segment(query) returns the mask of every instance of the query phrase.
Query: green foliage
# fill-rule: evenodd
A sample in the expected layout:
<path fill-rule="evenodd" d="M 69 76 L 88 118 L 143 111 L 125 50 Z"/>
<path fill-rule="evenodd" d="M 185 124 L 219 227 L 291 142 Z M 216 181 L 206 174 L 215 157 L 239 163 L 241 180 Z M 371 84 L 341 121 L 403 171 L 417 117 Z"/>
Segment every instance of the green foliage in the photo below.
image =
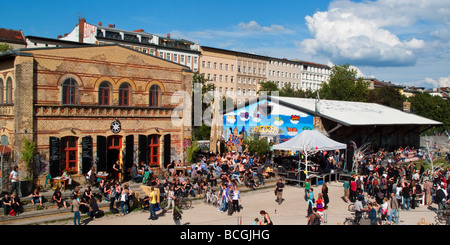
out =
<path fill-rule="evenodd" d="M 279 91 L 278 87 L 276 83 L 272 81 L 265 81 L 260 83 L 260 87 L 258 91 L 258 94 L 261 91 L 266 91 L 268 96 L 269 94 L 274 91 Z"/>
<path fill-rule="evenodd" d="M 186 162 L 189 163 L 193 163 L 196 159 L 196 154 L 200 149 L 200 148 L 197 142 L 199 142 L 195 139 L 195 137 L 190 146 L 186 147 L 185 152 L 186 150 Z"/>
<path fill-rule="evenodd" d="M 344 65 L 336 65 L 332 67 L 330 77 L 328 83 L 323 83 L 321 88 L 319 91 L 320 97 L 325 99 L 332 100 L 354 101 L 363 102 L 367 101 L 367 97 L 369 93 L 368 83 L 364 82 L 361 78 L 357 78 L 357 72 L 355 69 L 351 69 L 349 63 Z"/>
<path fill-rule="evenodd" d="M 200 140 L 209 140 L 210 138 L 211 127 L 208 126 L 204 123 L 201 124 L 203 125 L 195 129 L 194 130 L 193 134 L 194 133 L 193 137 Z"/>
<path fill-rule="evenodd" d="M 380 104 L 391 107 L 392 108 L 398 109 L 402 109 L 403 107 L 403 102 L 406 101 L 406 96 L 402 95 L 399 90 L 393 87 L 385 86 L 387 87 L 376 88 L 372 90 L 369 91 L 368 96 L 367 102 Z"/>
<path fill-rule="evenodd" d="M 432 130 L 435 131 L 442 132 L 450 130 L 450 101 L 444 99 L 438 96 L 433 96 L 427 93 L 419 93 L 409 98 L 411 105 L 412 112 L 418 115 L 434 120 L 442 122 L 444 126 L 437 127 Z"/>
<path fill-rule="evenodd" d="M 0 53 L 5 52 L 9 50 L 12 50 L 13 48 L 12 46 L 6 43 L 0 43 Z"/>
<path fill-rule="evenodd" d="M 259 135 L 255 134 L 251 134 L 253 135 L 250 135 L 245 138 L 243 143 L 247 146 L 248 151 L 252 154 L 256 153 L 260 156 L 264 155 L 265 154 L 270 151 L 270 145 L 267 141 L 267 139 L 263 138 L 260 139 Z"/>
<path fill-rule="evenodd" d="M 36 144 L 35 142 L 31 142 L 25 138 L 23 140 L 23 147 L 21 151 L 22 155 L 22 158 L 25 164 L 27 172 L 28 172 L 28 178 L 32 178 L 33 172 L 33 165 L 34 155 L 36 148 Z"/>

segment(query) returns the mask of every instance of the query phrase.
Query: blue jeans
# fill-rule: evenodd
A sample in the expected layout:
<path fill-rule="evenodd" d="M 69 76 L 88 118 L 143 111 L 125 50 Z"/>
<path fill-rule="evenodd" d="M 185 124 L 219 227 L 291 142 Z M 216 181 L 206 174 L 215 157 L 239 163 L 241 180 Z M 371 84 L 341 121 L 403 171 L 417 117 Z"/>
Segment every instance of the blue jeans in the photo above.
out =
<path fill-rule="evenodd" d="M 155 212 L 156 204 L 150 204 L 149 208 L 150 214 L 150 219 L 155 220 L 157 218 Z"/>
<path fill-rule="evenodd" d="M 305 189 L 305 198 L 304 196 L 305 200 L 305 201 L 309 201 L 308 200 L 309 189 Z"/>
<path fill-rule="evenodd" d="M 392 223 L 392 219 L 394 216 L 395 220 L 395 223 L 398 224 L 398 221 L 397 216 L 398 210 L 396 209 L 392 209 L 388 219 L 390 223 L 391 221 Z"/>
<path fill-rule="evenodd" d="M 74 211 L 74 225 L 80 225 L 81 216 L 79 211 Z"/>
<path fill-rule="evenodd" d="M 228 208 L 228 204 L 226 200 L 222 198 L 220 203 L 219 210 L 220 211 L 225 212 Z"/>
<path fill-rule="evenodd" d="M 128 210 L 128 206 L 126 202 L 122 201 L 120 205 L 120 206 L 122 213 L 122 214 L 126 214 Z"/>
<path fill-rule="evenodd" d="M 410 198 L 404 198 L 403 200 L 402 209 L 406 209 L 408 212 L 410 208 Z"/>

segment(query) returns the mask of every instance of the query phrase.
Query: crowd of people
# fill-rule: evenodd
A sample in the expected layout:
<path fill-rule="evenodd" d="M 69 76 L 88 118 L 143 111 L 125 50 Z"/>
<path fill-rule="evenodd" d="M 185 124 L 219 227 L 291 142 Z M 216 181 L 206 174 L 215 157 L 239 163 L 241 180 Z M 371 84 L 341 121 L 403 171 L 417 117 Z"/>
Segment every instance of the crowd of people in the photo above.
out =
<path fill-rule="evenodd" d="M 435 167 L 435 169 L 431 169 L 424 164 L 418 166 L 412 161 L 408 161 L 408 159 L 426 159 L 428 154 L 424 154 L 420 149 L 418 150 L 408 147 L 400 147 L 393 151 L 388 151 L 384 149 L 374 152 L 359 155 L 357 160 L 361 163 L 356 173 L 352 174 L 350 180 L 344 181 L 344 202 L 355 202 L 355 217 L 359 223 L 363 212 L 367 212 L 372 225 L 379 223 L 385 224 L 398 223 L 397 215 L 400 210 L 408 211 L 417 207 L 419 201 L 424 195 L 425 201 L 425 206 L 430 207 L 434 202 L 438 207 L 438 212 L 447 208 L 448 200 L 448 195 L 450 188 L 447 184 L 450 179 L 450 168 Z M 371 203 L 367 200 L 373 200 Z"/>
<path fill-rule="evenodd" d="M 426 158 L 427 154 L 413 148 L 401 147 L 392 151 L 382 149 L 378 151 L 358 155 L 357 159 L 360 164 L 349 180 L 344 181 L 344 201 L 354 203 L 357 218 L 363 212 L 368 212 L 372 225 L 381 219 L 383 223 L 399 222 L 395 218 L 400 209 L 407 211 L 416 207 L 423 194 L 427 207 L 436 202 L 438 210 L 446 209 L 448 202 L 450 168 L 426 169 L 424 165 L 417 166 L 407 160 L 411 158 Z M 156 178 L 149 167 L 142 163 L 134 165 L 131 170 L 132 181 L 152 187 L 158 198 L 149 194 L 138 201 L 140 207 L 153 211 L 160 208 L 160 200 L 168 199 L 168 205 L 163 210 L 174 214 L 175 223 L 179 223 L 182 214 L 177 197 L 197 197 L 217 189 L 215 194 L 219 199 L 219 211 L 226 214 L 241 213 L 241 195 L 237 187 L 241 185 L 252 189 L 265 184 L 265 178 L 275 177 L 272 159 L 268 156 L 251 155 L 247 153 L 228 152 L 201 158 L 190 166 L 184 166 L 179 162 L 171 162 L 165 170 L 167 174 L 163 177 Z M 79 187 L 75 187 L 69 200 L 64 199 L 59 188 L 55 190 L 51 200 L 57 208 L 71 208 L 74 213 L 74 224 L 80 224 L 80 212 L 87 212 L 91 218 L 102 216 L 102 211 L 98 209 L 97 200 L 99 199 L 110 203 L 110 211 L 124 216 L 131 211 L 130 200 L 136 201 L 136 197 L 127 182 L 121 184 L 119 174 L 115 174 L 107 181 L 96 176 L 93 168 L 87 178 L 89 184 L 82 193 Z M 310 180 L 306 179 L 304 200 L 308 202 L 307 215 L 307 223 L 311 225 L 324 223 L 323 215 L 329 204 L 327 183 L 323 183 L 319 190 L 315 190 L 311 187 Z M 18 214 L 21 207 L 20 199 L 14 191 L 12 195 L 6 194 L 2 200 L 5 215 Z M 321 157 L 327 165 L 323 168 L 341 168 L 342 156 L 335 152 L 330 153 Z M 37 188 L 29 197 L 31 204 L 42 206 L 43 197 Z M 280 178 L 275 187 L 276 201 L 281 205 L 284 186 Z M 98 188 L 100 194 L 96 197 L 91 187 Z M 150 220 L 158 219 L 154 212 L 150 212 Z M 11 176 L 12 180 L 17 177 L 12 171 Z M 450 156 L 447 152 L 446 160 L 450 161 Z M 116 208 L 119 203 L 120 211 Z"/>

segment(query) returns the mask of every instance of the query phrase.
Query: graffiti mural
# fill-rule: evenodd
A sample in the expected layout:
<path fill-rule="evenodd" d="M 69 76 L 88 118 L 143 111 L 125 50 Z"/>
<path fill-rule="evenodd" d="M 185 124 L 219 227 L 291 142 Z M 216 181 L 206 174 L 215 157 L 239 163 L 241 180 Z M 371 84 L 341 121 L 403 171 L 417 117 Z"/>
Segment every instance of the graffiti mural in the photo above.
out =
<path fill-rule="evenodd" d="M 271 137 L 274 141 L 274 143 L 280 143 L 286 141 L 302 132 L 304 130 L 309 130 L 313 129 L 313 115 L 271 102 L 267 100 L 262 100 L 230 112 L 224 115 L 223 120 L 223 133 L 222 138 L 230 146 L 236 147 L 242 144 L 243 139 L 248 135 L 253 134 L 258 134 L 262 136 Z"/>

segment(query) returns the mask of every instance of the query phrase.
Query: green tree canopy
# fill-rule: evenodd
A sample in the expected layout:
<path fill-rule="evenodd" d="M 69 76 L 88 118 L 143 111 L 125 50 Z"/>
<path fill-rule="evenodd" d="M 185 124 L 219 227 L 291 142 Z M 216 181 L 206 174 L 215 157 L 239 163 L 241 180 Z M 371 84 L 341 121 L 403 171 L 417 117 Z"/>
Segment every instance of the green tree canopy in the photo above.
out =
<path fill-rule="evenodd" d="M 5 52 L 9 50 L 12 50 L 13 48 L 12 46 L 6 43 L 0 43 L 0 53 Z"/>
<path fill-rule="evenodd" d="M 376 103 L 388 106 L 397 109 L 402 109 L 403 105 L 403 102 L 406 101 L 406 96 L 402 95 L 399 90 L 393 87 L 387 86 L 383 87 L 374 89 L 369 91 L 368 96 L 367 102 Z"/>
<path fill-rule="evenodd" d="M 450 101 L 446 100 L 441 97 L 437 96 L 433 96 L 427 93 L 418 93 L 408 99 L 411 103 L 411 107 L 412 111 L 418 115 L 434 120 L 442 122 L 444 126 L 437 127 L 432 130 L 435 131 L 442 132 L 450 130 Z"/>
<path fill-rule="evenodd" d="M 258 94 L 261 91 L 266 91 L 268 96 L 270 93 L 274 91 L 279 91 L 279 89 L 276 83 L 272 81 L 265 81 L 260 83 L 260 87 L 258 91 Z"/>
<path fill-rule="evenodd" d="M 363 102 L 367 101 L 367 97 L 369 92 L 368 83 L 363 81 L 362 78 L 357 78 L 357 72 L 355 69 L 351 69 L 349 63 L 344 65 L 336 65 L 332 67 L 330 77 L 328 83 L 323 83 L 321 89 L 319 90 L 320 98 L 331 100 L 356 101 Z"/>

